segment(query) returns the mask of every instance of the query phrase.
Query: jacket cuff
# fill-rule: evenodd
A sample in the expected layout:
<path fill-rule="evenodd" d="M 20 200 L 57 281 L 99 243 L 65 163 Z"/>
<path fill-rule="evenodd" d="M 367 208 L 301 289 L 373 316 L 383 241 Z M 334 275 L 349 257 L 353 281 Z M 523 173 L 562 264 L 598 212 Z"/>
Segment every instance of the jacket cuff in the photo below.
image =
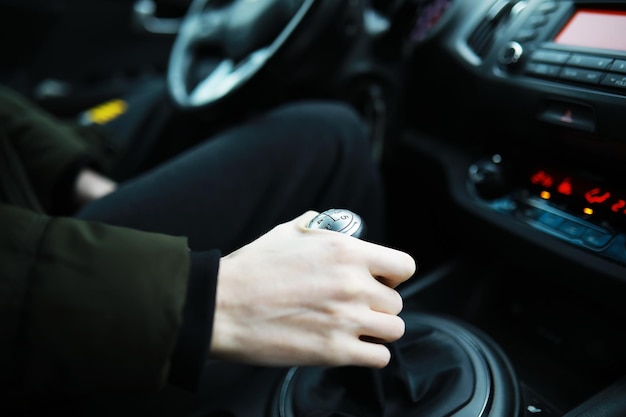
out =
<path fill-rule="evenodd" d="M 183 388 L 190 391 L 195 391 L 201 382 L 204 366 L 208 358 L 213 326 L 218 267 L 221 255 L 220 250 L 211 250 L 212 251 L 196 252 L 190 251 L 191 267 L 183 313 L 183 321 L 172 357 L 169 378 L 169 383 Z"/>

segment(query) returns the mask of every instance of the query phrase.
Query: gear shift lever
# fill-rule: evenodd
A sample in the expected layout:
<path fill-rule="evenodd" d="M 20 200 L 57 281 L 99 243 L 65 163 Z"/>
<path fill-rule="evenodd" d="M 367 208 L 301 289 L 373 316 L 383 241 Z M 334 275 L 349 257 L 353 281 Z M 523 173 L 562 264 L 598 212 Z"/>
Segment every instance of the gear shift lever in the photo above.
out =
<path fill-rule="evenodd" d="M 314 415 L 318 417 L 369 417 L 386 416 L 390 417 L 415 416 L 441 417 L 453 415 L 478 417 L 495 416 L 520 417 L 522 410 L 522 398 L 514 369 L 507 356 L 491 338 L 471 325 L 450 317 L 442 317 L 423 311 L 403 312 L 402 317 L 406 324 L 406 333 L 401 339 L 389 344 L 392 355 L 389 365 L 382 369 L 374 369 L 355 366 L 339 367 L 293 367 L 288 370 L 273 400 L 271 417 L 304 417 Z M 307 227 L 335 231 L 361 238 L 365 229 L 360 216 L 346 209 L 330 209 L 318 214 L 308 223 Z"/>
<path fill-rule="evenodd" d="M 311 220 L 308 225 L 308 228 L 321 229 L 325 229 L 347 234 L 357 238 L 361 237 L 365 231 L 365 227 L 360 216 L 350 210 L 344 209 L 330 209 L 320 213 Z"/>

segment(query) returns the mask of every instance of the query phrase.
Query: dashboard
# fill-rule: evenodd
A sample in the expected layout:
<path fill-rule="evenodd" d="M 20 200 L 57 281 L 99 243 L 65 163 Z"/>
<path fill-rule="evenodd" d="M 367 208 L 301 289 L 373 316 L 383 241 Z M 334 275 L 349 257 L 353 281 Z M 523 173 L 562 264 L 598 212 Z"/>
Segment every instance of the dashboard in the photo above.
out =
<path fill-rule="evenodd" d="M 406 62 L 401 105 L 402 126 L 390 141 L 385 167 L 391 198 L 391 229 L 404 228 L 393 237 L 399 246 L 411 248 L 426 279 L 439 282 L 407 305 L 442 311 L 480 325 L 503 346 L 521 376 L 526 398 L 538 395 L 545 399 L 542 415 L 561 416 L 626 375 L 623 299 L 626 295 L 626 116 L 626 1 L 526 0 L 422 1 L 412 19 L 398 19 L 406 30 L 395 39 L 403 43 Z M 459 271 L 450 265 L 460 259 L 464 266 Z M 407 203 L 407 195 L 413 195 L 417 203 Z M 407 227 L 407 217 L 417 224 Z M 615 395 L 626 396 L 622 387 Z"/>
<path fill-rule="evenodd" d="M 414 92 L 406 101 L 404 109 L 409 131 L 431 132 L 467 155 L 472 155 L 463 168 L 464 199 L 469 198 L 484 211 L 501 213 L 538 231 L 538 236 L 548 235 L 597 259 L 606 260 L 620 267 L 626 267 L 626 187 L 623 182 L 626 151 L 624 108 L 626 104 L 626 4 L 619 2 L 527 1 L 502 0 L 446 4 L 446 12 L 421 40 L 417 41 L 409 34 L 406 41 L 411 45 L 412 67 L 407 76 Z M 624 280 L 621 269 L 614 278 Z M 476 154 L 465 152 L 466 147 Z"/>

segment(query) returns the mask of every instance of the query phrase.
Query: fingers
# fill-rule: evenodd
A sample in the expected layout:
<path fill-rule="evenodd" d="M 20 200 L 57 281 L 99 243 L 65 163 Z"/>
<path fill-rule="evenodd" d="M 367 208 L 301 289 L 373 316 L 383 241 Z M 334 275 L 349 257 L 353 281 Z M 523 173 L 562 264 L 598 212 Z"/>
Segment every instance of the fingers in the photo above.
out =
<path fill-rule="evenodd" d="M 310 250 L 311 256 L 316 256 L 331 268 L 336 265 L 351 264 L 356 267 L 366 266 L 372 276 L 387 287 L 394 288 L 414 275 L 417 267 L 415 261 L 408 253 L 332 231 L 320 229 L 308 229 L 308 224 L 319 212 L 312 210 L 308 210 L 291 221 L 278 226 L 275 233 L 291 234 L 295 233 L 305 237 L 314 237 L 321 240 L 314 243 Z M 325 249 L 326 253 L 321 253 L 320 249 Z"/>
<path fill-rule="evenodd" d="M 293 222 L 301 232 L 324 238 L 323 244 L 337 259 L 337 265 L 344 261 L 357 267 L 362 277 L 370 279 L 357 280 L 364 296 L 361 307 L 344 313 L 353 318 L 353 323 L 359 325 L 351 330 L 356 333 L 345 333 L 340 348 L 331 355 L 347 364 L 358 365 L 376 368 L 382 368 L 390 362 L 391 354 L 385 343 L 391 343 L 401 338 L 405 332 L 405 321 L 398 315 L 403 307 L 402 297 L 394 288 L 414 275 L 417 267 L 414 259 L 407 253 L 388 247 L 328 231 L 308 228 L 308 224 L 319 212 L 310 210 L 297 217 Z M 336 263 L 328 259 L 328 266 Z M 370 274 L 363 274 L 367 270 Z"/>
<path fill-rule="evenodd" d="M 388 365 L 391 358 L 391 354 L 389 348 L 384 344 L 393 342 L 399 339 L 404 335 L 405 329 L 405 323 L 399 316 L 391 316 L 381 313 L 377 313 L 370 317 L 369 324 L 362 330 L 363 334 L 343 341 L 338 350 L 344 353 L 336 356 L 346 362 L 338 365 L 343 365 L 347 364 L 375 368 L 382 368 Z"/>
<path fill-rule="evenodd" d="M 394 288 L 411 277 L 416 272 L 417 266 L 414 259 L 407 253 L 388 247 L 358 239 L 346 241 L 346 244 L 360 245 L 359 251 L 352 251 L 360 255 L 362 260 L 367 264 L 371 274 L 376 277 L 379 281 L 388 286 Z M 312 229 L 308 229 L 308 223 L 319 213 L 310 209 L 294 220 L 298 227 L 302 230 L 324 234 L 337 232 L 330 232 L 326 230 Z"/>
<path fill-rule="evenodd" d="M 376 286 L 370 294 L 370 299 L 369 301 L 371 309 L 377 312 L 395 315 L 399 314 L 402 310 L 403 306 L 403 300 L 400 294 L 392 288 L 378 282 L 374 282 Z"/>
<path fill-rule="evenodd" d="M 361 333 L 357 336 L 363 340 L 377 343 L 392 342 L 401 338 L 405 332 L 405 322 L 401 317 L 378 312 L 371 312 L 373 313 L 368 315 L 368 319 L 359 333 Z"/>
<path fill-rule="evenodd" d="M 383 368 L 388 365 L 391 359 L 391 351 L 383 344 L 372 343 L 365 341 L 360 341 L 351 345 L 352 347 L 350 354 L 351 358 L 350 363 L 353 363 L 358 366 L 363 366 L 373 368 Z"/>
<path fill-rule="evenodd" d="M 337 349 L 332 355 L 336 355 L 351 364 L 377 368 L 385 367 L 390 359 L 390 353 L 384 344 L 395 342 L 404 335 L 406 328 L 404 320 L 398 314 L 402 307 L 402 299 L 396 291 L 376 282 L 381 289 L 378 304 L 379 311 L 364 304 L 359 308 L 346 309 L 341 316 L 352 318 L 347 322 L 352 322 L 356 325 L 350 330 L 346 328 L 343 333 L 342 340 Z M 340 350 L 343 354 L 337 355 Z"/>
<path fill-rule="evenodd" d="M 417 267 L 414 259 L 407 253 L 387 247 L 363 241 L 363 248 L 362 255 L 369 268 L 371 274 L 376 277 L 379 281 L 388 286 L 394 288 L 414 275 Z"/>

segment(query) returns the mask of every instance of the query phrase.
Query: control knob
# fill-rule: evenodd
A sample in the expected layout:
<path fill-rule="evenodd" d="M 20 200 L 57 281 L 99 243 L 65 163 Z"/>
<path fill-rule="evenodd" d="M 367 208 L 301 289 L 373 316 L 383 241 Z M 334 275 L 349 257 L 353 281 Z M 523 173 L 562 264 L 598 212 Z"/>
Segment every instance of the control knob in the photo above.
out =
<path fill-rule="evenodd" d="M 470 182 L 480 197 L 486 199 L 491 199 L 503 196 L 510 190 L 508 168 L 500 154 L 494 154 L 487 158 L 481 159 L 470 166 L 468 172 Z"/>
<path fill-rule="evenodd" d="M 512 68 L 517 66 L 520 62 L 524 54 L 524 50 L 522 45 L 516 41 L 510 41 L 505 45 L 500 54 L 499 60 L 502 65 L 506 67 Z"/>

